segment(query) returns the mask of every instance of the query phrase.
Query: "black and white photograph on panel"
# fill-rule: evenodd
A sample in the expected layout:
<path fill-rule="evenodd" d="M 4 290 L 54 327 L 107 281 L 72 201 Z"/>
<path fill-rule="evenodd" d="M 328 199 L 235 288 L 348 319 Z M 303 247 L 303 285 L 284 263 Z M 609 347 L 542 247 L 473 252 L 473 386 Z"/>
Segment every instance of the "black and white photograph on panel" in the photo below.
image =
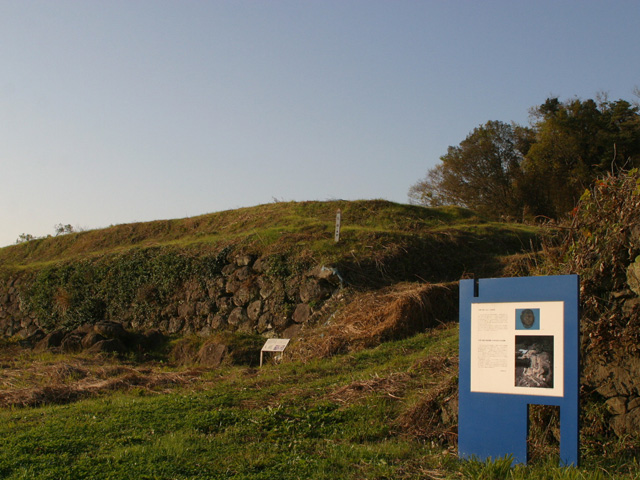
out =
<path fill-rule="evenodd" d="M 522 335 L 516 336 L 515 365 L 515 386 L 520 387 L 543 388 L 554 388 L 554 336 L 528 336 Z"/>

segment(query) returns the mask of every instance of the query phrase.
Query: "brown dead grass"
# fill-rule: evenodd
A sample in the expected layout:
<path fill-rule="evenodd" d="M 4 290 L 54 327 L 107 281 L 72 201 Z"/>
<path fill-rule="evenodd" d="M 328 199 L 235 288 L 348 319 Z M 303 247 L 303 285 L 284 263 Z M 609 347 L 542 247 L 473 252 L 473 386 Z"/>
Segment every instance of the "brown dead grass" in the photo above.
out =
<path fill-rule="evenodd" d="M 98 362 L 94 359 L 67 357 L 63 360 L 44 360 L 22 358 L 22 361 L 4 362 L 0 371 L 0 407 L 25 407 L 55 404 L 64 404 L 117 391 L 129 391 L 134 389 L 148 393 L 161 393 L 177 387 L 201 383 L 202 371 L 193 369 L 176 372 L 161 371 L 159 367 L 149 366 L 131 366 L 120 364 L 108 364 L 103 358 Z"/>
<path fill-rule="evenodd" d="M 436 442 L 445 445 L 453 445 L 457 443 L 457 430 L 458 390 L 457 381 L 458 363 L 457 358 L 452 358 L 435 356 L 424 359 L 413 366 L 411 370 L 429 369 L 435 377 L 435 382 L 425 385 L 426 389 L 422 393 L 418 401 L 399 416 L 394 423 L 394 428 L 398 433 Z"/>
<path fill-rule="evenodd" d="M 371 395 L 383 396 L 397 400 L 401 399 L 411 375 L 404 373 L 395 373 L 387 377 L 382 377 L 376 376 L 370 379 L 361 381 L 356 381 L 341 387 L 332 392 L 327 395 L 327 399 L 337 403 L 348 405 L 356 403 Z"/>
<path fill-rule="evenodd" d="M 457 383 L 458 359 L 444 356 L 431 356 L 418 361 L 406 372 L 393 373 L 385 377 L 375 376 L 369 379 L 356 381 L 338 388 L 326 395 L 326 399 L 347 406 L 362 402 L 373 395 L 401 401 L 401 405 L 409 404 L 397 417 L 391 421 L 393 429 L 397 434 L 435 442 L 441 445 L 454 446 L 457 442 Z M 418 401 L 412 402 L 405 394 L 412 395 L 417 381 L 421 384 Z"/>
<path fill-rule="evenodd" d="M 341 310 L 336 314 L 330 324 L 311 331 L 296 341 L 295 346 L 288 353 L 289 358 L 300 360 L 315 358 L 325 358 L 338 354 L 353 352 L 376 346 L 383 342 L 403 338 L 452 321 L 457 318 L 458 304 L 458 283 L 432 284 L 421 284 L 405 283 L 378 290 L 358 294 Z"/>

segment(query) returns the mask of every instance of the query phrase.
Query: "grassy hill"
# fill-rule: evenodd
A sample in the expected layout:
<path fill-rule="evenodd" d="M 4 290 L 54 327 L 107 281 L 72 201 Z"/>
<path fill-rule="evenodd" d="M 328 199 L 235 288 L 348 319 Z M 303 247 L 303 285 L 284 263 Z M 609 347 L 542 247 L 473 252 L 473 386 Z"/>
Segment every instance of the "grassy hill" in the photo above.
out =
<path fill-rule="evenodd" d="M 371 201 L 281 202 L 181 219 L 117 225 L 107 228 L 38 239 L 0 249 L 0 269 L 5 275 L 8 271 L 37 269 L 49 264 L 124 253 L 133 249 L 163 247 L 204 251 L 220 250 L 226 247 L 240 248 L 262 254 L 285 253 L 290 256 L 311 255 L 319 262 L 336 263 L 355 258 L 359 261 L 375 261 L 377 257 L 385 258 L 409 248 L 432 245 L 454 245 L 458 264 L 480 264 L 485 261 L 490 263 L 492 258 L 529 247 L 529 242 L 535 235 L 535 230 L 528 227 L 489 222 L 464 209 L 455 207 L 427 208 L 398 204 L 381 200 Z M 341 240 L 337 245 L 334 241 L 335 216 L 338 210 L 342 212 Z M 440 254 L 434 248 L 424 255 Z M 480 259 L 472 260 L 473 254 L 479 255 Z"/>
<path fill-rule="evenodd" d="M 277 294 L 259 308 L 269 310 L 270 322 L 281 322 L 281 331 L 291 320 L 280 321 L 277 317 L 290 316 L 295 306 L 305 303 L 314 313 L 322 308 L 325 296 L 304 295 L 303 284 L 315 268 L 329 266 L 352 292 L 386 287 L 403 282 L 436 283 L 456 281 L 463 276 L 500 276 L 508 259 L 530 249 L 535 241 L 535 229 L 521 225 L 489 222 L 464 209 L 456 208 L 430 209 L 382 201 L 328 202 L 277 203 L 184 219 L 132 224 L 39 239 L 0 249 L 0 300 L 8 299 L 4 308 L 14 320 L 10 323 L 0 315 L 0 333 L 25 335 L 38 325 L 47 330 L 63 327 L 71 329 L 83 324 L 109 320 L 140 328 L 158 327 L 170 330 L 169 323 L 188 324 L 186 328 L 199 329 L 205 324 L 225 322 L 229 314 L 224 299 L 244 286 L 248 290 L 244 300 L 234 297 L 232 302 L 246 310 L 248 299 L 258 299 L 258 284 L 268 283 Z M 234 285 L 228 285 L 229 267 L 245 256 L 259 264 Z M 203 314 L 195 323 L 174 308 L 187 302 Z M 335 218 L 339 209 L 343 217 L 339 243 L 334 240 Z M 213 321 L 209 313 L 225 317 Z M 245 329 L 257 329 L 255 323 Z"/>
<path fill-rule="evenodd" d="M 555 467 L 554 419 L 541 412 L 537 428 L 534 466 L 511 469 L 504 461 L 458 463 L 455 454 L 457 355 L 457 325 L 403 322 L 407 316 L 423 317 L 451 304 L 457 280 L 464 276 L 501 276 L 514 261 L 535 251 L 538 231 L 530 226 L 489 222 L 462 208 L 430 209 L 379 201 L 277 203 L 183 219 L 123 225 L 37 240 L 0 249 L 0 278 L 17 299 L 40 286 L 65 287 L 72 298 L 87 294 L 83 286 L 94 281 L 91 295 L 104 295 L 110 285 L 121 289 L 116 301 L 125 303 L 139 296 L 141 276 L 148 282 L 164 283 L 174 291 L 195 277 L 219 276 L 221 264 L 244 254 L 267 261 L 269 273 L 288 282 L 323 264 L 338 269 L 347 282 L 316 310 L 324 315 L 295 338 L 283 361 L 256 368 L 258 352 L 255 341 L 243 344 L 247 354 L 211 370 L 188 361 L 177 363 L 171 352 L 181 345 L 208 341 L 197 336 L 177 337 L 143 361 L 132 355 L 117 357 L 23 350 L 15 337 L 0 341 L 0 476 L 4 478 L 233 478 L 241 479 L 292 478 L 425 478 L 639 478 L 633 454 L 624 444 L 598 438 L 598 432 L 587 429 L 583 447 L 584 469 L 563 471 Z M 334 243 L 334 222 L 338 208 L 342 214 L 341 241 Z M 602 410 L 590 409 L 587 416 L 604 414 Z M 455 310 L 445 320 L 455 321 Z"/>

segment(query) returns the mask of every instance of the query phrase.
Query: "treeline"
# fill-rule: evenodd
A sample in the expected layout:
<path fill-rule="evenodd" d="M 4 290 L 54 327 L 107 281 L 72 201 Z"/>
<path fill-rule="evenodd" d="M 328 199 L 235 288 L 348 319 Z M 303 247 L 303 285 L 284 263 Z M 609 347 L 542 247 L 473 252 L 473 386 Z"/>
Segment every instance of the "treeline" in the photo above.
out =
<path fill-rule="evenodd" d="M 525 126 L 493 120 L 474 129 L 458 146 L 450 146 L 438 165 L 428 171 L 426 177 L 409 188 L 409 198 L 412 203 L 430 206 L 458 205 L 470 208 L 492 217 L 520 220 L 542 217 L 557 219 L 573 209 L 583 192 L 604 175 L 640 167 L 640 115 L 638 106 L 624 100 L 610 101 L 605 98 L 594 100 L 575 99 L 563 102 L 556 98 L 549 98 L 543 104 L 531 109 L 531 125 Z"/>

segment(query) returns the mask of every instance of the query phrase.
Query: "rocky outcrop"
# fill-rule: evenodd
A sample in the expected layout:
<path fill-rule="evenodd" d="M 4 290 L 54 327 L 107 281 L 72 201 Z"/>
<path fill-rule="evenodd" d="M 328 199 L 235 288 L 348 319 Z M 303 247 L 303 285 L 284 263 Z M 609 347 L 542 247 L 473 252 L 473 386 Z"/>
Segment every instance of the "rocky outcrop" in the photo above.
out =
<path fill-rule="evenodd" d="M 31 348 L 35 351 L 41 352 L 48 351 L 53 352 L 76 353 L 84 351 L 96 354 L 104 353 L 115 354 L 121 354 L 129 352 L 142 353 L 159 348 L 168 338 L 157 330 L 150 330 L 143 333 L 128 331 L 120 324 L 113 322 L 100 322 L 94 325 L 87 324 L 70 331 L 59 329 L 48 333 L 38 330 L 28 337 L 21 341 L 22 346 Z"/>
<path fill-rule="evenodd" d="M 617 348 L 603 352 L 589 352 L 584 360 L 583 383 L 603 397 L 611 417 L 609 424 L 613 431 L 620 437 L 637 434 L 640 429 L 640 349 L 637 345 L 632 347 L 621 345 Z M 626 320 L 628 325 L 637 325 L 640 318 L 640 257 L 636 257 L 626 270 L 627 288 L 612 293 L 609 303 L 610 310 L 619 312 L 618 316 Z"/>
<path fill-rule="evenodd" d="M 611 428 L 618 436 L 635 435 L 640 431 L 640 357 L 629 355 L 624 356 L 617 353 L 606 363 L 601 363 L 590 359 L 585 368 L 585 382 L 595 387 L 596 391 L 604 398 L 609 412 L 612 416 L 609 423 Z"/>

